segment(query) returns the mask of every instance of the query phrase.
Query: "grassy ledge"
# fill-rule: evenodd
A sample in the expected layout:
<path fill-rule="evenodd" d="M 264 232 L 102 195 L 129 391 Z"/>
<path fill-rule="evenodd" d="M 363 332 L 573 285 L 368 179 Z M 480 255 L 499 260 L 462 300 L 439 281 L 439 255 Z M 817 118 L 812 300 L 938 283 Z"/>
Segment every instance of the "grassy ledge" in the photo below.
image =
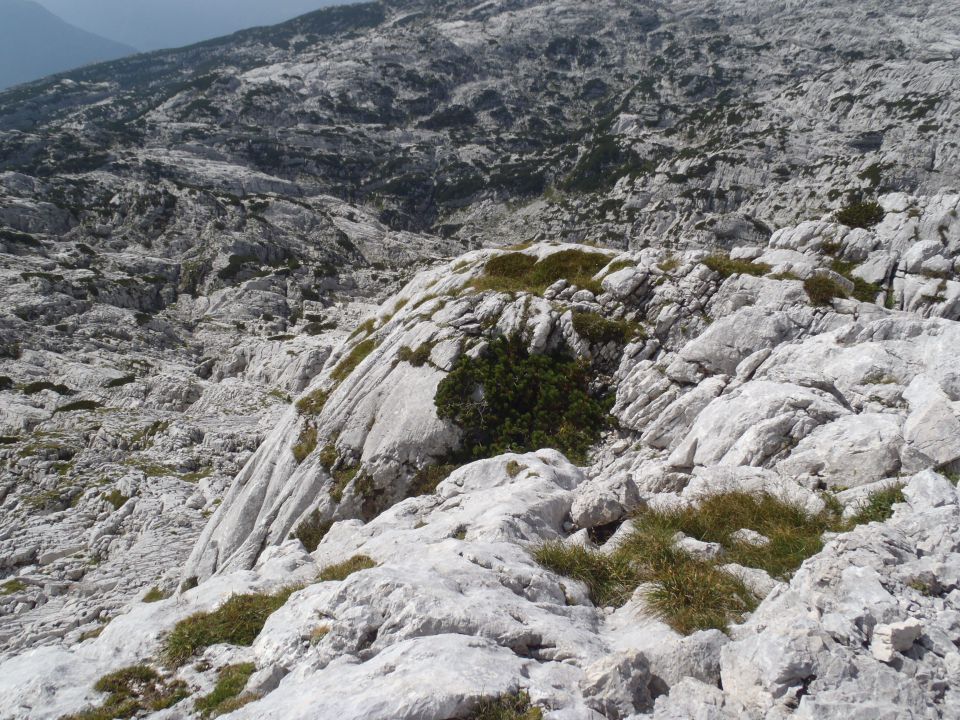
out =
<path fill-rule="evenodd" d="M 538 261 L 535 257 L 520 252 L 508 253 L 492 257 L 486 263 L 483 274 L 471 282 L 471 287 L 481 291 L 490 290 L 500 292 L 526 292 L 541 294 L 556 281 L 564 279 L 573 285 L 597 294 L 602 292 L 599 281 L 592 278 L 609 264 L 610 258 L 607 254 L 571 249 L 554 253 Z"/>
<path fill-rule="evenodd" d="M 196 700 L 193 708 L 204 718 L 213 718 L 231 712 L 248 703 L 258 699 L 256 695 L 248 693 L 242 694 L 248 680 L 255 670 L 254 663 L 243 663 L 224 667 L 219 671 L 216 685 L 211 693 Z"/>
<path fill-rule="evenodd" d="M 376 567 L 376 562 L 371 558 L 365 555 L 358 555 L 352 557 L 344 562 L 325 567 L 319 574 L 318 579 L 321 581 L 342 581 L 354 573 L 371 568 Z"/>
<path fill-rule="evenodd" d="M 607 554 L 557 541 L 545 543 L 534 549 L 534 557 L 542 566 L 585 583 L 593 603 L 599 606 L 619 606 L 628 601 L 639 586 L 649 610 L 679 632 L 686 634 L 703 629 L 715 628 L 725 631 L 731 622 L 739 622 L 759 601 L 742 582 L 721 568 L 722 564 L 731 563 L 764 570 L 776 579 L 787 581 L 806 559 L 821 551 L 825 532 L 844 532 L 861 523 L 886 520 L 892 513 L 892 505 L 903 500 L 900 486 L 880 491 L 865 499 L 856 515 L 849 522 L 842 519 L 842 510 L 835 501 L 814 515 L 770 495 L 728 492 L 707 497 L 696 507 L 643 511 L 633 519 L 633 530 L 614 552 Z M 700 541 L 721 544 L 724 553 L 713 561 L 694 557 L 677 547 L 673 539 L 678 532 Z M 749 529 L 767 538 L 767 544 L 755 544 L 741 540 L 736 531 Z"/>

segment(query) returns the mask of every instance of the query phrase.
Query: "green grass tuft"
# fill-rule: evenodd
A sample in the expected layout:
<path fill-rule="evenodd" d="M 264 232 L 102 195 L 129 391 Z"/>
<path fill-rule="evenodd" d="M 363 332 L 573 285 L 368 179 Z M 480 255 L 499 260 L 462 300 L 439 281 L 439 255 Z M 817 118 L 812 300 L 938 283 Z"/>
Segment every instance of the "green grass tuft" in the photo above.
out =
<path fill-rule="evenodd" d="M 90 400 L 80 400 L 58 407 L 54 411 L 54 413 L 85 411 L 91 411 L 102 407 L 102 404 L 96 401 Z"/>
<path fill-rule="evenodd" d="M 152 603 L 161 601 L 170 597 L 170 594 L 155 586 L 148 591 L 142 598 L 142 603 Z"/>
<path fill-rule="evenodd" d="M 298 465 L 302 463 L 316 448 L 318 443 L 318 432 L 316 427 L 308 422 L 302 429 L 298 437 L 297 441 L 292 448 L 292 452 Z"/>
<path fill-rule="evenodd" d="M 311 392 L 298 400 L 296 404 L 296 409 L 301 415 L 316 416 L 321 413 L 329 397 L 329 392 L 319 389 Z"/>
<path fill-rule="evenodd" d="M 307 551 L 312 553 L 316 550 L 320 543 L 332 526 L 332 522 L 323 520 L 319 511 L 315 509 L 312 513 L 302 520 L 292 534 L 292 537 L 301 541 Z"/>
<path fill-rule="evenodd" d="M 832 301 L 837 298 L 846 299 L 848 295 L 844 287 L 830 277 L 819 275 L 815 275 L 808 278 L 804 281 L 804 288 L 812 304 L 816 306 L 827 306 L 831 305 Z"/>
<path fill-rule="evenodd" d="M 144 713 L 157 712 L 171 707 L 189 695 L 189 690 L 183 681 L 168 681 L 162 677 L 153 669 L 145 665 L 138 665 L 125 668 L 100 678 L 93 687 L 96 691 L 109 694 L 107 698 L 101 705 L 64 717 L 60 720 L 112 720 L 116 718 L 131 718 Z"/>
<path fill-rule="evenodd" d="M 892 517 L 894 504 L 904 502 L 903 485 L 898 484 L 871 494 L 858 505 L 857 511 L 850 521 L 853 525 L 864 524 L 871 522 L 883 522 Z"/>
<path fill-rule="evenodd" d="M 326 567 L 320 572 L 318 577 L 320 581 L 342 581 L 352 574 L 356 572 L 376 567 L 376 562 L 368 556 L 362 555 L 357 555 L 343 562 Z"/>
<path fill-rule="evenodd" d="M 719 254 L 715 254 L 707 257 L 701 262 L 713 271 L 718 273 L 725 278 L 738 274 L 745 274 L 755 276 L 760 276 L 764 275 L 772 269 L 769 265 L 761 263 L 756 263 L 745 260 L 736 260 L 732 259 L 727 255 Z"/>
<path fill-rule="evenodd" d="M 541 709 L 531 706 L 529 696 L 524 690 L 513 694 L 503 695 L 498 697 L 481 699 L 466 720 L 542 720 L 543 715 Z"/>
<path fill-rule="evenodd" d="M 0 586 L 0 596 L 4 596 L 14 594 L 23 591 L 29 586 L 20 579 L 14 579 L 6 582 Z"/>
<path fill-rule="evenodd" d="M 573 326 L 578 335 L 592 344 L 604 344 L 612 342 L 622 345 L 645 336 L 643 327 L 637 323 L 621 320 L 610 320 L 596 313 L 588 312 L 573 312 Z"/>
<path fill-rule="evenodd" d="M 407 493 L 407 497 L 416 497 L 435 493 L 438 485 L 460 466 L 456 464 L 441 464 L 437 465 L 430 465 L 420 468 L 414 476 L 408 489 Z"/>
<path fill-rule="evenodd" d="M 840 509 L 832 505 L 817 515 L 808 515 L 803 509 L 767 494 L 724 492 L 705 498 L 698 506 L 667 510 L 647 510 L 634 518 L 634 529 L 614 552 L 606 554 L 560 542 L 545 543 L 534 550 L 535 559 L 550 570 L 584 582 L 594 603 L 600 606 L 618 606 L 627 601 L 641 584 L 646 584 L 643 595 L 650 610 L 682 634 L 710 628 L 725 630 L 755 608 L 758 600 L 741 581 L 718 566 L 723 562 L 763 569 L 775 578 L 788 579 L 804 560 L 822 550 L 822 533 L 847 527 L 840 519 Z M 721 560 L 701 560 L 676 547 L 673 539 L 678 531 L 700 541 L 719 543 L 725 550 Z M 757 546 L 732 539 L 739 529 L 751 529 L 770 539 L 766 546 Z"/>
<path fill-rule="evenodd" d="M 376 347 L 377 343 L 372 338 L 364 340 L 356 345 L 351 350 L 337 365 L 331 373 L 331 378 L 338 383 L 346 379 L 356 368 L 363 360 L 367 358 Z"/>
<path fill-rule="evenodd" d="M 217 610 L 197 613 L 180 621 L 165 640 L 162 659 L 171 667 L 179 667 L 198 652 L 211 645 L 224 643 L 241 646 L 250 646 L 262 629 L 268 617 L 283 605 L 296 588 L 284 588 L 276 593 L 258 593 L 235 595 L 230 598 Z"/>
<path fill-rule="evenodd" d="M 415 349 L 405 346 L 400 348 L 397 356 L 400 361 L 407 362 L 415 367 L 420 367 L 428 362 L 432 351 L 432 345 L 429 343 L 423 343 Z"/>
<path fill-rule="evenodd" d="M 573 249 L 557 252 L 539 261 L 533 256 L 518 252 L 494 256 L 487 261 L 483 275 L 473 280 L 471 286 L 478 290 L 491 290 L 499 292 L 526 292 L 540 294 L 558 280 L 565 279 L 571 284 L 599 295 L 602 291 L 600 283 L 592 277 L 608 265 L 610 258 L 606 254 Z"/>
<path fill-rule="evenodd" d="M 214 718 L 238 708 L 236 701 L 241 694 L 248 680 L 255 670 L 255 666 L 252 662 L 226 666 L 219 671 L 216 685 L 211 693 L 197 699 L 194 704 L 195 710 L 204 718 Z M 251 693 L 246 702 L 256 699 Z"/>

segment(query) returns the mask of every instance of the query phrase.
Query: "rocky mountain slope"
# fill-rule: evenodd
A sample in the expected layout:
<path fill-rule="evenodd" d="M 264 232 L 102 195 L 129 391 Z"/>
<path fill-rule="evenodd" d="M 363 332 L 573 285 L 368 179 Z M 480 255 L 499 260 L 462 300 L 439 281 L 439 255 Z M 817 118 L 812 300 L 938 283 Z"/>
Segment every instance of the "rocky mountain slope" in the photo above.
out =
<path fill-rule="evenodd" d="M 959 704 L 960 412 L 960 308 L 956 101 L 957 20 L 946 2 L 890 10 L 875 4 L 497 2 L 389 2 L 343 7 L 191 48 L 125 60 L 0 95 L 0 293 L 0 572 L 0 717 L 477 718 L 619 718 L 952 717 Z"/>

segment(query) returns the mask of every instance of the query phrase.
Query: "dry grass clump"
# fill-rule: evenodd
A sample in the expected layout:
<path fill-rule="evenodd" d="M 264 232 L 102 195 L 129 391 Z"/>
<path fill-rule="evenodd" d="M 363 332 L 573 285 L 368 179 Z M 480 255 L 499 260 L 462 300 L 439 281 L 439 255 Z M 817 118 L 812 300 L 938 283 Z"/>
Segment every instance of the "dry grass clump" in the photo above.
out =
<path fill-rule="evenodd" d="M 524 690 L 516 693 L 503 695 L 498 697 L 481 699 L 466 720 L 541 720 L 543 716 L 541 709 L 531 706 L 529 695 Z"/>
<path fill-rule="evenodd" d="M 102 677 L 93 685 L 96 691 L 109 694 L 107 699 L 100 705 L 63 718 L 60 720 L 112 720 L 116 718 L 130 718 L 145 712 L 156 712 L 171 707 L 189 695 L 189 691 L 185 683 L 178 681 L 169 682 L 163 678 L 151 667 L 144 665 L 128 667 Z"/>
<path fill-rule="evenodd" d="M 756 263 L 745 260 L 735 260 L 724 254 L 715 254 L 707 257 L 702 261 L 704 265 L 726 278 L 736 274 L 745 274 L 755 276 L 760 276 L 764 275 L 772 269 L 769 265 L 761 263 Z"/>
<path fill-rule="evenodd" d="M 356 572 L 372 568 L 376 566 L 376 561 L 365 555 L 357 555 L 343 562 L 329 566 L 323 569 L 318 576 L 320 581 L 341 581 L 345 579 L 350 575 Z"/>

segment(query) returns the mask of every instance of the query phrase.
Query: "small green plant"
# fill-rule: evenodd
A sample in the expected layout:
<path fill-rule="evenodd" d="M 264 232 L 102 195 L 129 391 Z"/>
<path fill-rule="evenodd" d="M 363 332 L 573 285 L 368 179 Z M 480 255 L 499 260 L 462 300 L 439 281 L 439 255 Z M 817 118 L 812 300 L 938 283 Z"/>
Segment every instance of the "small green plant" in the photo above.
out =
<path fill-rule="evenodd" d="M 322 466 L 328 473 L 336 463 L 338 456 L 338 452 L 335 446 L 331 443 L 324 446 L 319 453 L 319 458 Z"/>
<path fill-rule="evenodd" d="M 524 690 L 516 693 L 503 695 L 498 697 L 481 699 L 466 720 L 542 720 L 543 715 L 540 709 L 531 705 L 529 696 Z"/>
<path fill-rule="evenodd" d="M 161 601 L 170 597 L 170 594 L 155 586 L 146 593 L 141 600 L 144 603 L 152 603 Z"/>
<path fill-rule="evenodd" d="M 638 324 L 622 320 L 609 320 L 596 313 L 588 312 L 573 312 L 573 326 L 578 335 L 592 344 L 604 344 L 612 342 L 622 345 L 644 335 L 643 327 Z"/>
<path fill-rule="evenodd" d="M 499 292 L 528 292 L 540 294 L 558 280 L 565 279 L 572 284 L 598 294 L 602 291 L 600 283 L 592 278 L 610 262 L 607 254 L 571 249 L 554 253 L 538 261 L 535 257 L 519 252 L 496 255 L 487 261 L 483 274 L 470 283 L 477 290 L 493 290 Z"/>
<path fill-rule="evenodd" d="M 356 572 L 376 567 L 376 562 L 369 557 L 364 555 L 357 555 L 343 562 L 325 567 L 320 573 L 318 577 L 320 581 L 342 581 L 352 574 Z"/>
<path fill-rule="evenodd" d="M 243 646 L 251 645 L 262 629 L 268 617 L 283 605 L 296 588 L 288 587 L 274 593 L 254 593 L 231 596 L 218 610 L 197 613 L 179 621 L 164 642 L 163 659 L 170 667 L 178 667 L 202 650 L 211 645 L 222 643 Z"/>
<path fill-rule="evenodd" d="M 839 210 L 835 215 L 836 221 L 849 227 L 867 229 L 880 223 L 883 219 L 885 215 L 883 208 L 877 202 L 855 202 Z"/>
<path fill-rule="evenodd" d="M 842 285 L 832 278 L 821 275 L 815 275 L 808 278 L 804 281 L 804 288 L 811 303 L 816 306 L 830 306 L 833 300 L 839 298 L 844 299 L 848 297 L 847 291 Z"/>
<path fill-rule="evenodd" d="M 771 270 L 771 266 L 763 263 L 755 263 L 751 261 L 743 260 L 736 260 L 731 258 L 727 255 L 719 254 L 715 254 L 707 257 L 702 261 L 708 268 L 726 278 L 730 277 L 737 274 L 745 274 L 755 276 L 760 276 L 764 275 Z"/>
<path fill-rule="evenodd" d="M 311 392 L 297 401 L 296 406 L 297 411 L 302 415 L 315 416 L 319 415 L 322 411 L 329 397 L 329 392 L 319 389 Z"/>
<path fill-rule="evenodd" d="M 852 271 L 857 264 L 834 259 L 830 265 L 831 269 L 855 284 L 852 296 L 856 299 L 862 302 L 876 302 L 878 296 L 883 290 L 878 284 L 868 282 L 857 276 Z"/>
<path fill-rule="evenodd" d="M 359 470 L 359 465 L 350 466 L 336 469 L 331 472 L 333 483 L 330 488 L 329 493 L 331 498 L 338 503 L 342 501 L 343 494 L 349 484 L 356 476 Z"/>
<path fill-rule="evenodd" d="M 4 596 L 13 594 L 24 591 L 27 587 L 26 583 L 19 579 L 14 579 L 6 582 L 2 585 L 0 585 L 0 596 Z"/>
<path fill-rule="evenodd" d="M 317 508 L 300 522 L 292 534 L 292 537 L 301 541 L 307 551 L 312 553 L 316 550 L 320 543 L 332 526 L 332 522 L 323 519 L 318 509 Z"/>
<path fill-rule="evenodd" d="M 292 452 L 297 464 L 301 464 L 316 448 L 318 443 L 318 432 L 316 427 L 311 423 L 306 423 L 299 434 L 297 441 L 292 448 Z"/>
<path fill-rule="evenodd" d="M 337 365 L 331 373 L 331 378 L 338 383 L 346 379 L 356 368 L 376 348 L 377 344 L 371 337 L 357 344 L 351 350 Z"/>
<path fill-rule="evenodd" d="M 432 494 L 436 491 L 438 485 L 460 466 L 456 464 L 440 464 L 438 465 L 429 465 L 421 468 L 417 471 L 412 480 L 407 492 L 407 497 L 415 497 Z"/>
<path fill-rule="evenodd" d="M 153 669 L 145 665 L 138 665 L 125 668 L 100 678 L 93 687 L 96 691 L 109 694 L 107 699 L 99 706 L 63 718 L 60 720 L 112 720 L 116 718 L 131 718 L 141 713 L 156 712 L 171 707 L 189 695 L 189 690 L 183 681 L 168 681 L 163 678 Z"/>
<path fill-rule="evenodd" d="M 892 517 L 894 504 L 904 502 L 903 485 L 897 484 L 873 493 L 859 503 L 857 509 L 850 522 L 854 525 L 865 524 L 871 522 L 883 522 Z"/>
<path fill-rule="evenodd" d="M 255 695 L 248 694 L 244 703 L 236 704 L 255 668 L 254 663 L 243 663 L 224 667 L 218 673 L 217 683 L 211 693 L 197 699 L 194 704 L 194 709 L 204 718 L 213 718 L 234 710 L 249 702 L 257 699 Z"/>
<path fill-rule="evenodd" d="M 403 362 L 407 362 L 415 367 L 420 367 L 428 362 L 432 351 L 432 346 L 428 343 L 423 343 L 415 349 L 405 346 L 400 348 L 397 355 L 398 359 Z"/>
<path fill-rule="evenodd" d="M 521 340 L 500 338 L 491 344 L 480 358 L 461 357 L 452 371 L 440 382 L 435 399 L 439 417 L 449 419 L 463 431 L 462 447 L 465 458 L 483 458 L 507 452 L 525 452 L 547 447 L 556 448 L 576 461 L 583 461 L 590 447 L 613 421 L 608 414 L 609 399 L 597 399 L 590 394 L 591 373 L 585 364 L 562 354 L 530 355 Z"/>
<path fill-rule="evenodd" d="M 506 470 L 509 477 L 514 478 L 527 467 L 514 460 L 509 460 L 506 465 Z"/>
<path fill-rule="evenodd" d="M 130 498 L 124 495 L 120 490 L 115 488 L 110 493 L 103 495 L 103 499 L 105 500 L 113 506 L 115 510 L 119 510 Z"/>

